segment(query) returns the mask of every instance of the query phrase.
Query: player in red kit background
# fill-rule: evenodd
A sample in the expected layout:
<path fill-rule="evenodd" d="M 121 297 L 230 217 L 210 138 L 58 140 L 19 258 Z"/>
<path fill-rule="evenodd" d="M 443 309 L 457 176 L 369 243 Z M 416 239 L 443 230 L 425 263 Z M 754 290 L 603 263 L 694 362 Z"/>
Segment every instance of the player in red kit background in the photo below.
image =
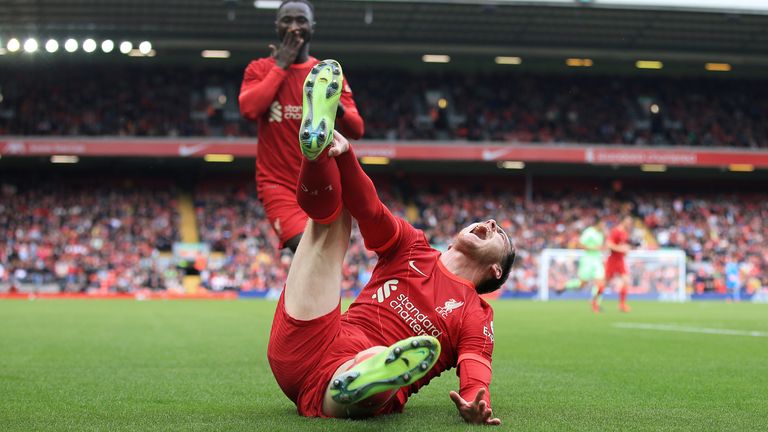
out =
<path fill-rule="evenodd" d="M 616 289 L 619 295 L 619 310 L 623 312 L 629 312 L 630 309 L 626 302 L 627 293 L 630 281 L 625 259 L 625 255 L 630 251 L 629 238 L 629 233 L 632 227 L 633 221 L 632 216 L 624 216 L 619 224 L 612 229 L 606 241 L 606 245 L 610 252 L 605 265 L 605 278 L 607 285 L 616 280 Z"/>
<path fill-rule="evenodd" d="M 313 162 L 305 159 L 302 163 L 297 201 L 311 218 L 295 256 L 275 314 L 268 351 L 269 362 L 280 388 L 295 403 L 300 415 L 326 417 L 361 417 L 402 411 L 409 396 L 441 373 L 455 367 L 460 380 L 460 390 L 449 395 L 465 422 L 498 426 L 501 420 L 493 417 L 490 405 L 491 362 L 494 343 L 492 308 L 478 295 L 498 290 L 508 277 L 516 253 L 508 235 L 492 220 L 472 224 L 458 233 L 449 249 L 442 253 L 430 247 L 424 233 L 391 213 L 378 198 L 374 185 L 361 168 L 346 139 L 335 131 L 333 144 Z M 379 258 L 370 280 L 346 313 L 340 311 L 341 268 L 350 238 L 351 216 L 357 220 L 367 248 L 376 252 Z M 440 356 L 432 359 L 418 374 L 396 369 L 403 366 L 398 359 L 408 354 L 411 344 L 431 347 Z M 340 215 L 327 225 L 317 223 L 335 213 Z M 344 212 L 336 211 L 343 202 Z M 381 383 L 394 382 L 384 388 Z"/>
<path fill-rule="evenodd" d="M 296 145 L 302 112 L 302 86 L 307 73 L 320 61 L 309 54 L 309 46 L 314 30 L 314 8 L 310 2 L 303 0 L 283 1 L 277 12 L 276 21 L 276 31 L 281 43 L 277 46 L 270 44 L 271 56 L 253 61 L 246 68 L 239 97 L 240 113 L 247 119 L 258 122 L 258 151 L 256 163 L 256 178 L 258 194 L 268 217 L 280 240 L 280 247 L 287 247 L 295 251 L 308 217 L 295 202 L 295 191 L 302 154 Z M 352 92 L 345 78 L 336 123 L 345 135 L 355 139 L 363 137 L 364 125 L 352 96 Z"/>

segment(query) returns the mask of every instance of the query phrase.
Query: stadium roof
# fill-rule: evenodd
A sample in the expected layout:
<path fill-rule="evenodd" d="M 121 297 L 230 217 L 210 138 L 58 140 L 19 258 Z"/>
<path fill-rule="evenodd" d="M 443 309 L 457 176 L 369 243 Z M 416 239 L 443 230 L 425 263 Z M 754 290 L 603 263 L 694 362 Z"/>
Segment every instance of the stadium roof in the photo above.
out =
<path fill-rule="evenodd" d="M 342 56 L 358 56 L 368 59 L 385 55 L 411 56 L 417 59 L 429 53 L 471 57 L 484 56 L 521 56 L 543 58 L 584 57 L 623 60 L 642 58 L 683 61 L 714 61 L 763 66 L 768 64 L 768 14 L 637 9 L 598 7 L 585 0 L 557 5 L 537 5 L 532 2 L 499 1 L 487 3 L 476 2 L 330 1 L 316 0 L 317 28 L 312 52 L 333 53 Z M 230 50 L 236 56 L 260 57 L 267 52 L 266 45 L 274 41 L 274 9 L 257 9 L 251 0 L 169 0 L 160 2 L 152 0 L 129 1 L 121 0 L 9 0 L 0 9 L 0 44 L 5 45 L 10 38 L 80 38 L 150 41 L 158 53 L 178 56 L 183 54 L 199 56 L 202 49 Z"/>

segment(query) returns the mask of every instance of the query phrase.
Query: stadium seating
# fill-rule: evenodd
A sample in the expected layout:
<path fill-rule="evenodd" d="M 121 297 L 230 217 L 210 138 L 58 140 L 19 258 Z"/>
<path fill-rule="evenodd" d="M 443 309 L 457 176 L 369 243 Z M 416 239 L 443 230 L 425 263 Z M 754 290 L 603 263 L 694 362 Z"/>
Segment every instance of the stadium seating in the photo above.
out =
<path fill-rule="evenodd" d="M 167 264 L 173 242 L 178 240 L 178 221 L 174 211 L 175 189 L 168 181 L 153 185 L 136 185 L 134 180 L 112 184 L 90 179 L 85 181 L 3 182 L 0 192 L 0 225 L 3 240 L 0 244 L 0 264 L 4 269 L 0 274 L 0 282 L 7 289 L 12 285 L 21 291 L 56 291 L 79 292 L 87 290 L 109 292 L 129 292 L 139 288 L 163 289 L 180 287 L 180 278 L 175 269 Z"/>
<path fill-rule="evenodd" d="M 397 182 L 380 182 L 381 196 L 394 212 L 424 230 L 431 243 L 439 249 L 447 248 L 454 232 L 476 220 L 492 216 L 511 234 L 519 251 L 518 261 L 504 290 L 528 294 L 538 289 L 537 257 L 544 248 L 578 248 L 578 235 L 595 216 L 614 224 L 622 210 L 632 209 L 638 222 L 631 236 L 634 247 L 649 249 L 669 247 L 682 248 L 688 256 L 688 287 L 692 293 L 723 292 L 735 286 L 748 295 L 768 285 L 768 224 L 768 197 L 764 195 L 694 195 L 655 192 L 633 193 L 620 198 L 604 197 L 596 201 L 582 193 L 563 193 L 556 196 L 536 195 L 530 203 L 516 193 L 474 187 L 390 186 Z M 140 289 L 181 290 L 181 276 L 170 258 L 171 243 L 179 240 L 179 219 L 174 209 L 179 190 L 169 179 L 150 187 L 123 180 L 85 189 L 84 182 L 65 181 L 29 183 L 4 183 L 0 192 L 0 227 L 4 229 L 0 250 L 0 291 L 14 283 L 19 289 L 122 292 Z M 200 239 L 212 248 L 207 262 L 197 264 L 203 287 L 217 291 L 228 289 L 260 292 L 281 290 L 292 256 L 276 248 L 277 240 L 256 197 L 253 182 L 209 181 L 193 190 L 194 202 Z M 344 269 L 344 292 L 353 295 L 367 282 L 376 257 L 364 249 L 359 233 L 355 228 Z"/>
<path fill-rule="evenodd" d="M 768 147 L 768 86 L 765 81 L 687 77 L 683 78 L 575 75 L 555 76 L 502 73 L 414 73 L 396 70 L 380 71 L 345 69 L 366 124 L 366 138 L 401 140 L 456 140 L 543 143 L 601 143 L 606 144 Z M 3 97 L 0 106 L 0 135 L 224 136 L 255 136 L 254 124 L 241 120 L 236 102 L 243 69 L 182 69 L 170 67 L 106 68 L 61 67 L 55 76 L 46 71 L 9 68 L 0 72 L 0 87 Z"/>

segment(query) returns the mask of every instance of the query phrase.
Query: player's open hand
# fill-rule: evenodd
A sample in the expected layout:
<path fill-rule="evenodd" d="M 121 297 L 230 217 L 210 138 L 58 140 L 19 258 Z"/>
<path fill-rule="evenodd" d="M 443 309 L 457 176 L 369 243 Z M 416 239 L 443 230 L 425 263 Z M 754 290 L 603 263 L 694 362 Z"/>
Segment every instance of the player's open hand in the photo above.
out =
<path fill-rule="evenodd" d="M 335 157 L 349 150 L 350 145 L 348 140 L 341 134 L 335 130 L 333 132 L 333 139 L 328 151 L 328 155 L 331 157 Z"/>
<path fill-rule="evenodd" d="M 501 420 L 497 418 L 492 418 L 492 411 L 482 399 L 485 393 L 486 389 L 480 389 L 472 402 L 468 402 L 461 397 L 456 391 L 450 391 L 450 398 L 455 404 L 460 414 L 465 421 L 472 424 L 497 425 L 501 425 Z"/>
<path fill-rule="evenodd" d="M 298 32 L 293 32 L 287 31 L 279 46 L 272 44 L 269 45 L 270 52 L 270 56 L 274 58 L 278 67 L 286 69 L 295 61 L 302 46 L 303 46 L 304 40 L 299 34 Z"/>

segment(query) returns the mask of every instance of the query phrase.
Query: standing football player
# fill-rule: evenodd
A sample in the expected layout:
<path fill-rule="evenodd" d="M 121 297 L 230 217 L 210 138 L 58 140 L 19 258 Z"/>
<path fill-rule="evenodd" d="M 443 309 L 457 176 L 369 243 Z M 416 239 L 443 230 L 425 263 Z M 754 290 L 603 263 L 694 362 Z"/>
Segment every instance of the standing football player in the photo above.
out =
<path fill-rule="evenodd" d="M 630 281 L 625 259 L 626 254 L 630 251 L 629 238 L 630 231 L 633 225 L 633 218 L 628 215 L 623 217 L 620 223 L 612 229 L 606 242 L 606 245 L 610 252 L 610 254 L 606 262 L 605 271 L 606 282 L 610 284 L 613 283 L 619 295 L 619 310 L 622 312 L 630 312 L 630 308 L 626 303 L 627 293 Z"/>
<path fill-rule="evenodd" d="M 272 55 L 251 62 L 246 68 L 239 97 L 239 103 L 242 116 L 247 119 L 258 122 L 258 151 L 256 163 L 257 192 L 272 226 L 280 239 L 280 248 L 287 247 L 295 251 L 308 217 L 296 203 L 295 192 L 302 156 L 296 144 L 302 115 L 302 85 L 306 76 L 319 61 L 310 55 L 309 51 L 315 25 L 313 4 L 306 0 L 289 0 L 282 3 L 277 11 L 275 26 L 280 43 L 269 46 Z M 352 96 L 351 89 L 344 79 L 336 115 L 338 127 L 347 136 L 354 139 L 362 138 L 364 125 Z"/>

